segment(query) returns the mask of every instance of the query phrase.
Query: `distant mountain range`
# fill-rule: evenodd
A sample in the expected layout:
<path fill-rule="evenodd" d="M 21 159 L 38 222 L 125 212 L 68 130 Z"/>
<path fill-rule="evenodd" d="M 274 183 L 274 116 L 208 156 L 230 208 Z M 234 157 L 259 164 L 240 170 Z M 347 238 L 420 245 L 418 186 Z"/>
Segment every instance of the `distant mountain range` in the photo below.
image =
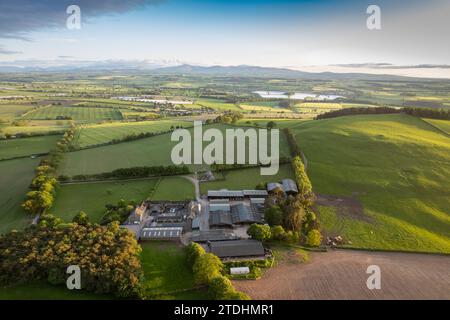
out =
<path fill-rule="evenodd" d="M 37 72 L 102 72 L 109 71 L 136 73 L 171 75 L 192 75 L 213 76 L 236 77 L 251 77 L 318 80 L 346 79 L 385 80 L 405 80 L 414 78 L 392 75 L 381 75 L 362 73 L 334 73 L 330 72 L 314 73 L 282 68 L 274 68 L 244 65 L 234 66 L 200 66 L 185 64 L 180 64 L 175 61 L 133 61 L 121 60 L 117 61 L 113 60 L 101 61 L 91 61 L 58 60 L 54 61 L 22 61 L 3 63 L 0 62 L 0 72 L 8 73 Z"/>

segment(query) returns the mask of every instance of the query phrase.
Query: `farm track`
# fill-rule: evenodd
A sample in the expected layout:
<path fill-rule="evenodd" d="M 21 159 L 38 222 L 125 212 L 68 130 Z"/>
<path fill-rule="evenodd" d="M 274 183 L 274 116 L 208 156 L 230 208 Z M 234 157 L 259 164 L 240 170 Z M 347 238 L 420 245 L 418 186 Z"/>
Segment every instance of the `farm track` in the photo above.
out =
<path fill-rule="evenodd" d="M 426 254 L 387 252 L 376 252 L 349 250 L 335 250 L 327 253 L 312 253 L 310 262 L 302 264 L 291 264 L 283 262 L 267 271 L 261 279 L 256 281 L 242 280 L 233 281 L 233 285 L 239 290 L 248 294 L 255 300 L 265 299 L 274 300 L 278 299 L 297 300 L 323 299 L 327 300 L 342 299 L 361 299 L 365 300 L 374 299 L 446 299 L 450 299 L 450 256 Z M 381 290 L 369 290 L 366 285 L 367 277 L 366 270 L 369 265 L 378 265 L 381 269 Z"/>

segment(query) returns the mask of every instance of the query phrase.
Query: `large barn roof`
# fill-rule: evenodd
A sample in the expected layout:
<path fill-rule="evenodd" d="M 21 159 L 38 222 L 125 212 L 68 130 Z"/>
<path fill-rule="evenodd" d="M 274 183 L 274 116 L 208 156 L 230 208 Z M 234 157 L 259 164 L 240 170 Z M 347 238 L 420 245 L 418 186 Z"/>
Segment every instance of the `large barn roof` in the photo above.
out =
<path fill-rule="evenodd" d="M 222 241 L 210 242 L 209 246 L 211 253 L 215 254 L 220 258 L 243 257 L 258 256 L 263 256 L 265 253 L 264 248 L 261 242 L 254 240 L 235 240 L 231 241 Z"/>

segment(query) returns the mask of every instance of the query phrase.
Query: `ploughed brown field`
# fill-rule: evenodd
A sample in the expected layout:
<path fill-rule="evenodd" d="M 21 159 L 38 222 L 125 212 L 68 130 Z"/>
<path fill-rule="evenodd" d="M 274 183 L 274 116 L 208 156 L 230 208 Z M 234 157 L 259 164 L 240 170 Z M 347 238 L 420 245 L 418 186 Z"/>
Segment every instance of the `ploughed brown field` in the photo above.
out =
<path fill-rule="evenodd" d="M 450 256 L 422 254 L 374 252 L 347 250 L 335 250 L 325 253 L 313 253 L 309 262 L 301 264 L 290 264 L 283 261 L 275 267 L 268 270 L 260 280 L 239 280 L 233 281 L 234 286 L 239 290 L 248 294 L 254 299 L 300 299 L 432 299 L 450 299 Z M 368 290 L 366 283 L 369 276 L 366 272 L 368 265 L 378 265 L 381 269 L 381 290 Z"/>

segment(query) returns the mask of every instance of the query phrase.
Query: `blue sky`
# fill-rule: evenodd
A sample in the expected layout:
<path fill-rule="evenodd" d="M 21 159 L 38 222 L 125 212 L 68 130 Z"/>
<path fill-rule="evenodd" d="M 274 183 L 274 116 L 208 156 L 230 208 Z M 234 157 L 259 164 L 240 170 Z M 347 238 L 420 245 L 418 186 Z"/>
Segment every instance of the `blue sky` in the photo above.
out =
<path fill-rule="evenodd" d="M 101 1 L 89 0 L 70 1 L 60 0 L 3 0 L 0 5 L 0 61 L 69 59 L 78 60 L 149 60 L 179 63 L 235 65 L 242 64 L 297 68 L 309 66 L 374 63 L 387 63 L 407 65 L 424 64 L 450 64 L 450 47 L 448 37 L 450 26 L 450 1 L 444 0 L 416 1 L 392 0 L 369 1 L 357 0 L 294 1 L 290 0 L 229 1 L 209 0 L 134 0 L 130 1 L 108 0 Z M 65 25 L 67 4 L 80 4 L 82 16 L 82 30 L 66 30 Z M 366 28 L 366 9 L 369 4 L 379 4 L 382 14 L 382 30 L 371 31 Z"/>

